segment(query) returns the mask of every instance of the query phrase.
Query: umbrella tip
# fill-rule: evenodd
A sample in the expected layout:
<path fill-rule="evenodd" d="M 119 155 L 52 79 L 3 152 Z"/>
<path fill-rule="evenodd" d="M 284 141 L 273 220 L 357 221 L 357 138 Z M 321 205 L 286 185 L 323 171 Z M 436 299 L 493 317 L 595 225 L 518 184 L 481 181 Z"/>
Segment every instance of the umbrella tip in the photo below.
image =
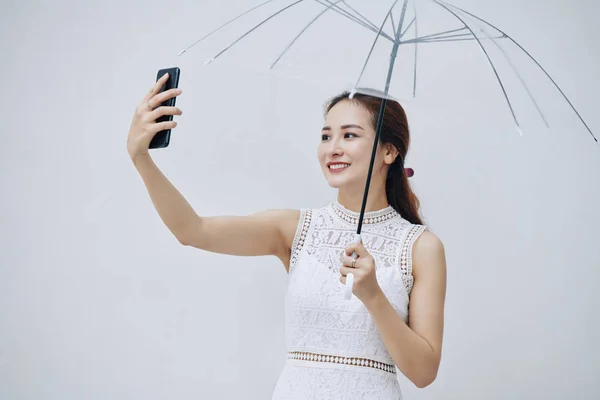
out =
<path fill-rule="evenodd" d="M 183 54 L 188 50 L 186 49 L 184 49 L 180 51 L 177 55 L 177 56 L 181 56 Z"/>
<path fill-rule="evenodd" d="M 357 91 L 356 92 L 356 88 L 354 88 L 350 91 L 349 98 L 351 100 L 352 100 Z"/>
<path fill-rule="evenodd" d="M 517 125 L 516 127 L 517 131 L 522 138 L 523 134 L 523 133 L 520 127 L 520 126 Z"/>
<path fill-rule="evenodd" d="M 208 60 L 204 63 L 205 66 L 212 63 L 215 59 L 214 57 Z"/>

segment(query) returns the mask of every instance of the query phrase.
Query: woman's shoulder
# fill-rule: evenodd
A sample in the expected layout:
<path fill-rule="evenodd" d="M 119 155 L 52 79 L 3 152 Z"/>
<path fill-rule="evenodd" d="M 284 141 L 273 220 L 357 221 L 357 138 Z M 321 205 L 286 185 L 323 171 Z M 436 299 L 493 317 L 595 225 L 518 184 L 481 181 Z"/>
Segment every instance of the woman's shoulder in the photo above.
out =
<path fill-rule="evenodd" d="M 326 208 L 328 206 L 324 206 L 320 207 L 285 208 L 268 210 L 272 218 L 276 219 L 279 223 L 280 227 L 287 233 L 287 236 L 293 237 L 297 228 L 300 223 L 309 221 L 313 215 Z"/>
<path fill-rule="evenodd" d="M 280 221 L 279 225 L 280 227 L 286 243 L 291 247 L 296 236 L 301 234 L 303 229 L 307 230 L 315 217 L 318 218 L 319 213 L 325 212 L 330 205 L 329 204 L 322 206 L 310 207 L 310 206 L 297 209 L 283 209 L 277 210 Z"/>
<path fill-rule="evenodd" d="M 443 250 L 443 244 L 441 240 L 430 228 L 425 222 L 417 223 L 411 222 L 404 218 L 400 218 L 410 231 L 411 230 L 415 235 L 414 244 L 414 250 L 428 251 L 435 250 Z"/>
<path fill-rule="evenodd" d="M 444 246 L 440 238 L 434 233 L 428 229 L 423 225 L 414 225 L 417 226 L 423 227 L 423 231 L 415 241 L 414 246 L 413 252 L 418 251 L 428 251 L 426 252 L 434 251 L 438 252 L 444 250 Z"/>
<path fill-rule="evenodd" d="M 429 254 L 434 253 L 444 253 L 444 246 L 442 240 L 424 223 L 414 223 L 404 218 L 400 218 L 400 222 L 403 227 L 408 233 L 407 238 L 410 242 L 409 244 L 414 257 L 418 257 L 425 253 Z"/>
<path fill-rule="evenodd" d="M 441 239 L 434 233 L 425 228 L 422 233 L 415 239 L 412 249 L 413 274 L 416 276 L 422 275 L 426 270 L 429 276 L 431 274 L 436 275 L 439 273 L 443 275 L 445 274 L 446 262 L 445 247 Z"/>

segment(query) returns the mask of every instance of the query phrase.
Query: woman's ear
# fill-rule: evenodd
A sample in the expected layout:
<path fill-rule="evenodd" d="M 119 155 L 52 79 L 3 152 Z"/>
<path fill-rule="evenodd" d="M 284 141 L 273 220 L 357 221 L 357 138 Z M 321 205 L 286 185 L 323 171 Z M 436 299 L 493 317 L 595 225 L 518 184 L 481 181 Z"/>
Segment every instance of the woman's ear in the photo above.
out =
<path fill-rule="evenodd" d="M 384 147 L 384 162 L 389 165 L 393 164 L 397 158 L 399 153 L 396 147 L 389 143 L 386 143 Z"/>

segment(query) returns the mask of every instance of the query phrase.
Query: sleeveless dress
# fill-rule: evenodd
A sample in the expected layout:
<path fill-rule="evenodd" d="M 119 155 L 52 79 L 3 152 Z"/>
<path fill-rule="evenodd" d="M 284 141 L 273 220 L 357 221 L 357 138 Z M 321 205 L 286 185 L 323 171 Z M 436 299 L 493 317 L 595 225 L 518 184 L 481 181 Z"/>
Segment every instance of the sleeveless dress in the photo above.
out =
<path fill-rule="evenodd" d="M 370 314 L 362 302 L 354 295 L 350 301 L 343 298 L 344 286 L 339 279 L 340 258 L 349 244 L 354 240 L 359 213 L 350 211 L 336 201 L 317 209 L 302 209 L 291 253 L 285 308 L 287 353 L 286 361 L 273 392 L 272 400 L 355 400 L 397 400 L 402 398 L 395 365 L 383 342 Z M 382 290 L 398 314 L 407 322 L 409 297 L 413 282 L 412 271 L 412 245 L 419 235 L 427 228 L 423 225 L 415 225 L 401 217 L 392 207 L 365 213 L 361 235 L 363 244 L 375 260 L 377 280 Z"/>

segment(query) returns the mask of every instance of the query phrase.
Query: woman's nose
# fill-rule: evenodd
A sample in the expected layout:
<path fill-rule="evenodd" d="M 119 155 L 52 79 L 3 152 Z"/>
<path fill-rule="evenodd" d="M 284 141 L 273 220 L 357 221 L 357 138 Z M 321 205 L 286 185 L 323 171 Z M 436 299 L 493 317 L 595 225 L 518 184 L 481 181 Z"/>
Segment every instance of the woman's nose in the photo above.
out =
<path fill-rule="evenodd" d="M 343 155 L 344 152 L 343 147 L 340 142 L 340 141 L 336 140 L 332 140 L 329 144 L 328 150 L 327 152 L 330 157 Z"/>

